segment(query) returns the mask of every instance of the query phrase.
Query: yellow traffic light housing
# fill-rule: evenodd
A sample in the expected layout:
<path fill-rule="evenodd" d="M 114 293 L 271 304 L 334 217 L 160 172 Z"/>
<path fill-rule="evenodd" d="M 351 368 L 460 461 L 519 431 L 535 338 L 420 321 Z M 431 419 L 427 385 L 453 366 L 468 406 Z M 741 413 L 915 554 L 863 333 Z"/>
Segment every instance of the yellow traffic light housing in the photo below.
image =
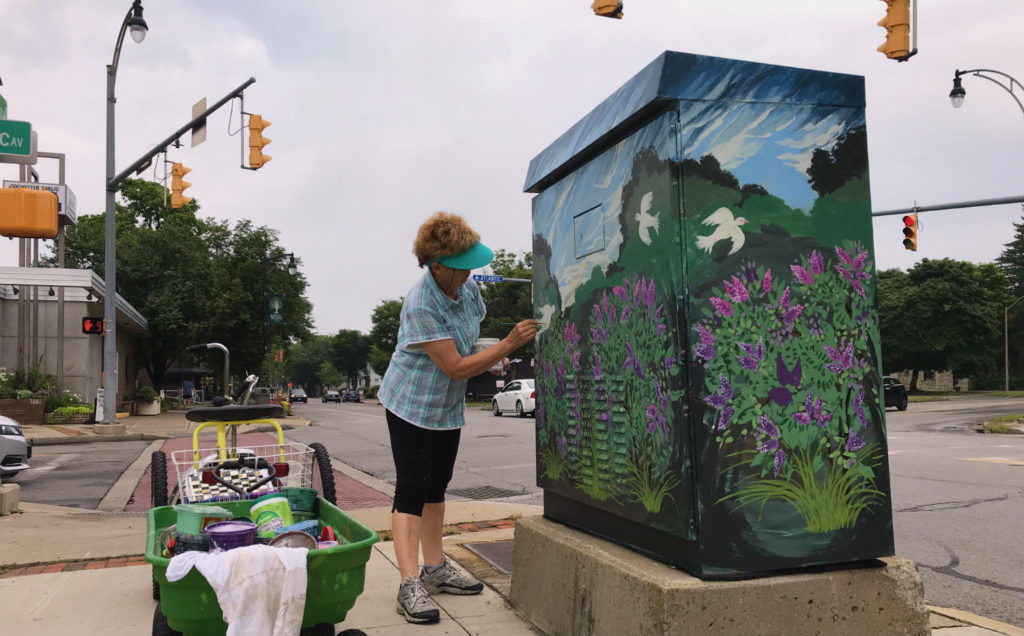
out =
<path fill-rule="evenodd" d="M 596 15 L 610 18 L 621 19 L 623 14 L 623 3 L 618 0 L 594 0 L 591 6 Z"/>
<path fill-rule="evenodd" d="M 273 158 L 263 153 L 264 148 L 273 140 L 262 135 L 265 129 L 271 125 L 270 121 L 263 119 L 260 115 L 252 114 L 249 119 L 249 145 L 250 149 L 249 164 L 252 169 L 259 169 Z"/>
<path fill-rule="evenodd" d="M 903 217 L 904 227 L 902 231 L 904 235 L 903 244 L 906 250 L 913 251 L 917 251 L 919 225 L 918 227 L 918 215 L 916 212 Z"/>
<path fill-rule="evenodd" d="M 183 195 L 183 190 L 191 186 L 190 182 L 183 181 L 183 177 L 192 170 L 180 163 L 172 163 L 172 184 L 171 207 L 177 209 L 182 207 L 193 200 Z"/>
<path fill-rule="evenodd" d="M 0 192 L 0 235 L 11 237 L 51 239 L 58 234 L 58 200 L 56 195 L 51 191 L 17 188 L 2 188 Z"/>
<path fill-rule="evenodd" d="M 886 41 L 876 49 L 891 59 L 904 59 L 910 55 L 910 0 L 883 0 L 887 5 L 887 14 L 877 24 L 887 29 Z"/>

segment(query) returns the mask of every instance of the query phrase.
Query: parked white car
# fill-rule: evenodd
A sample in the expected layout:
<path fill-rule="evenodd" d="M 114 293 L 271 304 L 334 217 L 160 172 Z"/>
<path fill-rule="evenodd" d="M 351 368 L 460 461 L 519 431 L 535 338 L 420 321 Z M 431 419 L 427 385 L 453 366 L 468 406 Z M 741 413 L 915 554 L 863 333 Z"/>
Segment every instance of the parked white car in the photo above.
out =
<path fill-rule="evenodd" d="M 21 471 L 29 468 L 27 461 L 31 456 L 32 447 L 25 438 L 18 422 L 5 416 L 0 416 L 0 474 L 4 478 L 12 477 Z"/>
<path fill-rule="evenodd" d="M 514 411 L 520 418 L 535 412 L 536 404 L 535 400 L 536 396 L 534 383 L 533 379 L 512 380 L 492 399 L 492 409 L 494 416 L 501 416 L 503 412 L 509 412 Z"/>

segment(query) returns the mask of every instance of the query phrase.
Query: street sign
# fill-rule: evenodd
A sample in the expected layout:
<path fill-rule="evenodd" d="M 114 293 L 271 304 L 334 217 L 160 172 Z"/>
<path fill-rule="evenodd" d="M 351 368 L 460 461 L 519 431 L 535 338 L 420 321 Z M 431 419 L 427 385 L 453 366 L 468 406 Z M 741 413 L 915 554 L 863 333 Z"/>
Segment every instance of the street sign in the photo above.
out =
<path fill-rule="evenodd" d="M 37 150 L 38 144 L 38 139 L 36 131 L 31 131 L 29 137 L 28 152 L 25 154 L 14 154 L 8 152 L 9 148 L 0 144 L 0 163 L 28 165 L 35 165 L 38 160 Z M 12 148 L 15 144 L 14 138 L 8 133 L 8 137 L 2 137 L 1 141 L 6 140 L 6 144 Z M 2 127 L 10 120 L 0 120 L 0 127 Z M 20 136 L 19 138 L 17 151 L 21 150 Z M 15 122 L 23 124 L 28 122 Z M 0 135 L 4 134 L 0 131 Z"/>
<path fill-rule="evenodd" d="M 271 293 L 267 295 L 267 324 L 276 325 L 284 324 L 284 295 Z"/>
<path fill-rule="evenodd" d="M 0 120 L 0 155 L 12 155 L 20 157 L 26 157 L 32 154 L 31 133 L 31 126 L 30 122 L 10 120 Z"/>
<path fill-rule="evenodd" d="M 500 283 L 504 281 L 503 276 L 497 275 L 473 275 L 472 277 L 475 281 L 479 282 L 490 283 Z"/>
<path fill-rule="evenodd" d="M 191 130 L 191 147 L 194 148 L 206 140 L 206 119 L 205 117 L 198 120 Z M 192 110 L 192 115 L 194 121 L 207 110 L 207 104 L 205 96 L 193 105 Z"/>
<path fill-rule="evenodd" d="M 58 202 L 58 213 L 61 223 L 72 225 L 76 224 L 76 196 L 66 185 L 58 184 L 27 182 L 3 180 L 3 188 L 42 190 L 52 192 L 57 196 Z"/>

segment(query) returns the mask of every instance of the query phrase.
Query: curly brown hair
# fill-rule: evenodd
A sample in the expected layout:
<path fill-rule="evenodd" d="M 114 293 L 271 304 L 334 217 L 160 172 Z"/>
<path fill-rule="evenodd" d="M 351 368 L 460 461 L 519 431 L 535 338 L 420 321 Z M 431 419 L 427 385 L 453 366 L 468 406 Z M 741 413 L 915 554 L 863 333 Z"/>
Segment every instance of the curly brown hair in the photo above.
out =
<path fill-rule="evenodd" d="M 421 268 L 430 262 L 446 256 L 463 253 L 480 241 L 480 236 L 458 215 L 439 211 L 434 214 L 419 227 L 413 246 L 413 252 L 417 259 Z"/>

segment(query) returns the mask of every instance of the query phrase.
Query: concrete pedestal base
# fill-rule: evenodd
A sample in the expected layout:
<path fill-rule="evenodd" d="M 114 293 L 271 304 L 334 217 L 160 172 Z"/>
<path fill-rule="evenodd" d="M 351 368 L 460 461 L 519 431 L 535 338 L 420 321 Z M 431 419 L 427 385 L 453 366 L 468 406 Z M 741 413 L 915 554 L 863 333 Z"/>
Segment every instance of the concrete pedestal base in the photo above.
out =
<path fill-rule="evenodd" d="M 126 424 L 121 423 L 102 424 L 98 423 L 94 425 L 94 432 L 98 435 L 114 435 L 125 434 L 127 430 Z"/>
<path fill-rule="evenodd" d="M 20 486 L 17 484 L 0 484 L 0 516 L 4 516 L 18 512 L 19 506 Z"/>
<path fill-rule="evenodd" d="M 923 600 L 923 585 L 914 563 L 902 558 L 880 559 L 878 567 L 860 567 L 822 572 L 789 574 L 748 580 L 708 582 L 614 544 L 541 517 L 525 517 L 516 522 L 511 602 L 528 620 L 550 636 L 651 635 L 751 636 L 770 635 L 803 636 L 924 636 L 930 633 L 929 612 Z"/>

